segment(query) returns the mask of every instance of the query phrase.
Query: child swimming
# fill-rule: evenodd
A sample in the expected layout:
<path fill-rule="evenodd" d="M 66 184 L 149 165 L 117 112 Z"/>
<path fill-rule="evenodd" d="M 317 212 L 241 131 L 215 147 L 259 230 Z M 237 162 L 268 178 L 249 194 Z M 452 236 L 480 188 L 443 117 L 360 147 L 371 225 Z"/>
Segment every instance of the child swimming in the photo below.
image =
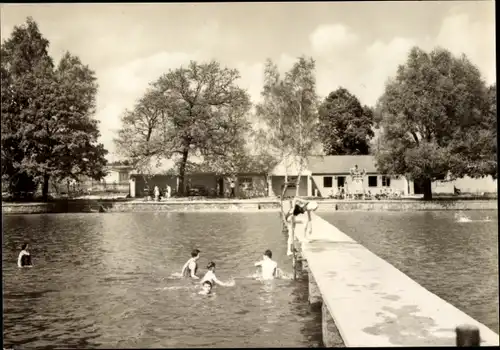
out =
<path fill-rule="evenodd" d="M 218 280 L 214 272 L 215 272 L 215 266 L 216 266 L 214 262 L 210 262 L 207 266 L 208 271 L 206 273 L 200 282 L 203 285 L 206 281 L 210 282 L 212 286 L 215 284 L 217 284 L 221 286 L 233 286 L 235 282 L 231 283 L 225 283 Z"/>
<path fill-rule="evenodd" d="M 207 280 L 202 283 L 202 289 L 198 294 L 202 295 L 206 295 L 211 294 L 212 287 L 213 287 L 211 282 Z"/>

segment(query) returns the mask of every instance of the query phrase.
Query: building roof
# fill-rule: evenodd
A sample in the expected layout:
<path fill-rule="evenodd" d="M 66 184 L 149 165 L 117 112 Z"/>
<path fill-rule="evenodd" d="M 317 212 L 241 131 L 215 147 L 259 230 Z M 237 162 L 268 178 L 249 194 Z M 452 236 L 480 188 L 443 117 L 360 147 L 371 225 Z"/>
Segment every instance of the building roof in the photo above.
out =
<path fill-rule="evenodd" d="M 133 170 L 133 166 L 121 165 L 107 165 L 106 168 L 107 171 L 113 171 L 126 170 L 131 171 Z"/>
<path fill-rule="evenodd" d="M 331 156 L 313 156 L 308 158 L 309 168 L 312 174 L 349 174 L 349 170 L 357 164 L 359 169 L 365 169 L 367 173 L 378 173 L 374 157 L 370 155 L 335 155 Z"/>
<path fill-rule="evenodd" d="M 284 175 L 293 176 L 298 176 L 299 170 L 299 163 L 298 159 L 294 159 L 293 157 L 288 157 L 283 160 L 272 170 L 271 175 L 276 176 L 286 176 Z M 301 175 L 311 175 L 311 172 L 309 170 L 309 166 L 306 165 L 306 169 L 302 169 Z"/>

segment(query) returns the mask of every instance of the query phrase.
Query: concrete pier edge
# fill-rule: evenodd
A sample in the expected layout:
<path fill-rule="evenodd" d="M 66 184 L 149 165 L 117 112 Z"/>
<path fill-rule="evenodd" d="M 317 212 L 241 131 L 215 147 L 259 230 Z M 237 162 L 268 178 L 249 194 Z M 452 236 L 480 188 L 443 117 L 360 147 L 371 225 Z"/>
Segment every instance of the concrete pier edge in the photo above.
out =
<path fill-rule="evenodd" d="M 498 334 L 429 291 L 387 262 L 374 254 L 317 215 L 313 214 L 313 239 L 310 243 L 303 237 L 304 220 L 298 220 L 295 229 L 296 245 L 303 259 L 303 266 L 309 277 L 309 301 L 311 306 L 321 304 L 323 344 L 327 347 L 354 346 L 358 347 L 403 346 L 455 346 L 456 338 L 455 327 L 461 324 L 468 324 L 480 328 L 481 346 L 499 346 Z M 348 263 L 343 265 L 346 260 L 353 260 Z"/>

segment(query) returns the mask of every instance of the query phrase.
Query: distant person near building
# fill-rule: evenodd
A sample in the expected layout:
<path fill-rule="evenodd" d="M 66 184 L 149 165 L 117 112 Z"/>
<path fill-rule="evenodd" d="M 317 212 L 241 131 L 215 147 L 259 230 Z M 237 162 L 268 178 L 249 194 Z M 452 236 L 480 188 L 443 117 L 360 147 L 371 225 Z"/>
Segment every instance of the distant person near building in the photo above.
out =
<path fill-rule="evenodd" d="M 235 183 L 234 179 L 231 179 L 230 182 L 230 197 L 233 198 L 235 197 Z"/>
<path fill-rule="evenodd" d="M 154 191 L 154 196 L 156 201 L 159 201 L 160 199 L 160 191 L 158 186 L 156 185 L 155 184 Z"/>
<path fill-rule="evenodd" d="M 166 197 L 168 200 L 171 196 L 171 186 L 167 185 L 166 188 Z"/>

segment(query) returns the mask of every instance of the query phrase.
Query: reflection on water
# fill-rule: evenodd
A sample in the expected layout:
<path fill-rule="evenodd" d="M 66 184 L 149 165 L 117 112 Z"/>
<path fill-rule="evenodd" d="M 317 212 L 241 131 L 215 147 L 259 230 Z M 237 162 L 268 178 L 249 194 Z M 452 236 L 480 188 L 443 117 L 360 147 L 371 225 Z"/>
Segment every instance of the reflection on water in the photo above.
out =
<path fill-rule="evenodd" d="M 119 213 L 111 214 L 12 215 L 3 217 L 4 346 L 85 348 L 100 347 L 264 347 L 320 346 L 322 320 L 309 311 L 307 300 L 307 283 L 290 280 L 262 281 L 246 277 L 255 274 L 253 263 L 261 258 L 266 248 L 273 250 L 273 258 L 286 273 L 291 274 L 291 261 L 286 255 L 286 238 L 281 232 L 277 213 Z M 213 260 L 217 263 L 216 275 L 223 281 L 235 280 L 235 287 L 215 287 L 211 296 L 199 295 L 196 282 L 175 277 L 195 246 L 201 250 L 199 275 L 204 274 L 207 262 Z M 33 269 L 17 269 L 16 261 L 20 246 L 25 241 L 30 244 L 34 265 Z"/>
<path fill-rule="evenodd" d="M 498 215 L 496 211 L 469 211 L 465 212 L 443 211 L 425 211 L 423 212 L 341 212 L 320 214 L 321 216 L 373 252 L 390 263 L 429 290 L 495 331 L 499 330 L 498 312 L 499 308 L 498 281 Z"/>

